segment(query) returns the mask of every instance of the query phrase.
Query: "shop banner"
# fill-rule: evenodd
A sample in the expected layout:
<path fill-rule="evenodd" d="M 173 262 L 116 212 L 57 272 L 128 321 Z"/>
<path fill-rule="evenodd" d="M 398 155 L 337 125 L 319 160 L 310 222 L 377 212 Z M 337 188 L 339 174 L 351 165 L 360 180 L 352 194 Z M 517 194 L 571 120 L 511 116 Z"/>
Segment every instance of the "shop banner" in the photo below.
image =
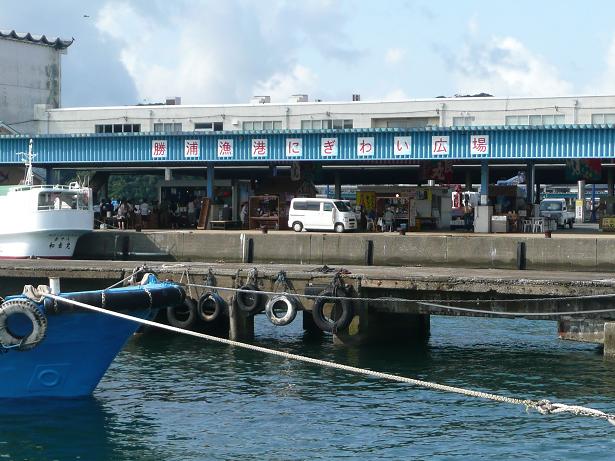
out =
<path fill-rule="evenodd" d="M 421 179 L 425 181 L 428 180 L 434 180 L 440 183 L 447 184 L 451 184 L 453 177 L 453 162 L 448 160 L 440 160 L 438 161 L 424 161 L 421 166 Z"/>
<path fill-rule="evenodd" d="M 565 175 L 566 180 L 571 181 L 585 180 L 588 181 L 595 181 L 601 179 L 601 160 L 597 159 L 577 159 L 575 160 L 566 160 Z"/>
<path fill-rule="evenodd" d="M 365 211 L 368 212 L 376 209 L 376 193 L 372 191 L 357 191 L 356 196 L 356 204 L 360 206 L 362 205 Z"/>

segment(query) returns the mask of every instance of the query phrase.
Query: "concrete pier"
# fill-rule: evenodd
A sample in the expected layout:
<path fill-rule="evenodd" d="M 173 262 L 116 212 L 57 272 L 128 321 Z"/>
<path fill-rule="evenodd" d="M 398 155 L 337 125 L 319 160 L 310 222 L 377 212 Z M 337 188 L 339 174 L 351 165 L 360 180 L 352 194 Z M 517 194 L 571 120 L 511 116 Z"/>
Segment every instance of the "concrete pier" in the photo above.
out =
<path fill-rule="evenodd" d="M 355 233 L 339 234 L 277 231 L 264 234 L 254 231 L 96 231 L 80 238 L 74 258 L 97 260 L 152 260 L 272 264 L 297 264 L 457 267 L 508 269 L 523 267 L 530 270 L 615 271 L 615 238 L 609 235 L 553 233 L 553 238 L 544 238 L 543 234 L 452 234 L 407 233 L 403 235 L 392 233 Z M 525 244 L 525 253 L 518 252 L 519 243 Z"/>
<path fill-rule="evenodd" d="M 612 297 L 558 300 L 557 297 L 608 295 L 615 293 L 615 278 L 609 273 L 554 271 L 524 271 L 496 269 L 466 269 L 414 267 L 385 267 L 345 266 L 340 278 L 354 298 L 366 298 L 370 301 L 354 301 L 354 316 L 348 328 L 335 334 L 332 340 L 347 345 L 390 342 L 405 343 L 424 341 L 429 335 L 429 318 L 433 315 L 448 315 L 478 317 L 492 317 L 491 311 L 504 311 L 514 313 L 514 318 L 525 317 L 531 319 L 559 321 L 559 335 L 564 339 L 585 341 L 604 345 L 608 354 L 615 349 L 615 336 L 607 323 L 615 322 L 615 314 L 611 312 L 583 314 L 588 310 L 610 308 L 614 302 Z M 234 339 L 251 340 L 254 334 L 254 318 L 239 310 L 233 303 L 234 292 L 221 290 L 222 287 L 236 287 L 246 282 L 249 272 L 257 268 L 259 289 L 274 292 L 279 271 L 284 271 L 298 294 L 314 289 L 318 293 L 332 282 L 340 266 L 333 268 L 313 265 L 216 263 L 150 263 L 149 266 L 160 278 L 202 284 L 210 271 L 215 275 L 216 285 L 231 307 L 228 316 L 228 336 Z M 0 268 L 4 277 L 17 278 L 29 284 L 45 283 L 49 276 L 59 277 L 64 281 L 88 281 L 89 286 L 100 288 L 122 279 L 131 273 L 137 264 L 123 261 L 66 261 L 21 260 L 17 261 L 0 261 Z M 463 303 L 451 304 L 479 309 L 479 312 L 455 312 L 423 304 L 417 300 L 430 300 L 437 304 L 452 300 L 473 300 L 471 304 Z M 304 328 L 312 332 L 316 329 L 311 316 L 313 300 L 303 299 Z M 505 303 L 496 300 L 540 298 L 540 301 Z M 198 298 L 203 291 L 193 287 L 193 298 Z M 404 299 L 396 301 L 378 299 L 391 297 Z M 576 313 L 563 317 L 557 314 L 567 312 Z M 489 299 L 493 303 L 477 303 Z"/>

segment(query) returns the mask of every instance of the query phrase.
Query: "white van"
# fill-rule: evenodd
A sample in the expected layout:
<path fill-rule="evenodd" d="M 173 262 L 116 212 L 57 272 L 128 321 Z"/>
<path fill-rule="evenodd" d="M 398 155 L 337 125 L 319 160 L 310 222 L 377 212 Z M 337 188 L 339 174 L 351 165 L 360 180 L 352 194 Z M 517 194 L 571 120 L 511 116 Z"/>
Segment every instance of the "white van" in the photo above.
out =
<path fill-rule="evenodd" d="M 288 225 L 298 232 L 304 229 L 309 230 L 333 230 L 339 233 L 349 230 L 353 230 L 357 229 L 357 220 L 354 213 L 347 203 L 340 200 L 309 198 L 296 198 L 291 201 Z"/>

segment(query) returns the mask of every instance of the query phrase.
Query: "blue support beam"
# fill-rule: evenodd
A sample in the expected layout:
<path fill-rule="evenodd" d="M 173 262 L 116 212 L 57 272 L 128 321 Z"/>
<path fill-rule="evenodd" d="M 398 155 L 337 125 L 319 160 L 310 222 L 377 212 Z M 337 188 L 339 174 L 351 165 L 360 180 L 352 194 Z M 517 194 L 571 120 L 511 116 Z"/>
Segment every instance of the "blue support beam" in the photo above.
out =
<path fill-rule="evenodd" d="M 213 163 L 208 163 L 207 166 L 207 197 L 211 200 L 213 201 L 214 197 L 214 182 L 215 178 L 214 165 Z"/>

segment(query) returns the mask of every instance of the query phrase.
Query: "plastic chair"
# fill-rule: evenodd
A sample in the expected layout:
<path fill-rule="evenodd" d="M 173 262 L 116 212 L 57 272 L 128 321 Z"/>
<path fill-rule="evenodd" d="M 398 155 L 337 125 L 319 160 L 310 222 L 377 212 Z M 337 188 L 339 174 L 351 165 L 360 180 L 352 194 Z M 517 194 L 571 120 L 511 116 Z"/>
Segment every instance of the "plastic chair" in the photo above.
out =
<path fill-rule="evenodd" d="M 533 232 L 537 233 L 538 232 L 543 232 L 544 230 L 544 219 L 540 218 L 535 218 L 533 224 Z"/>
<path fill-rule="evenodd" d="M 522 223 L 523 223 L 522 231 L 525 233 L 528 233 L 533 231 L 532 220 L 530 219 L 523 219 Z"/>

